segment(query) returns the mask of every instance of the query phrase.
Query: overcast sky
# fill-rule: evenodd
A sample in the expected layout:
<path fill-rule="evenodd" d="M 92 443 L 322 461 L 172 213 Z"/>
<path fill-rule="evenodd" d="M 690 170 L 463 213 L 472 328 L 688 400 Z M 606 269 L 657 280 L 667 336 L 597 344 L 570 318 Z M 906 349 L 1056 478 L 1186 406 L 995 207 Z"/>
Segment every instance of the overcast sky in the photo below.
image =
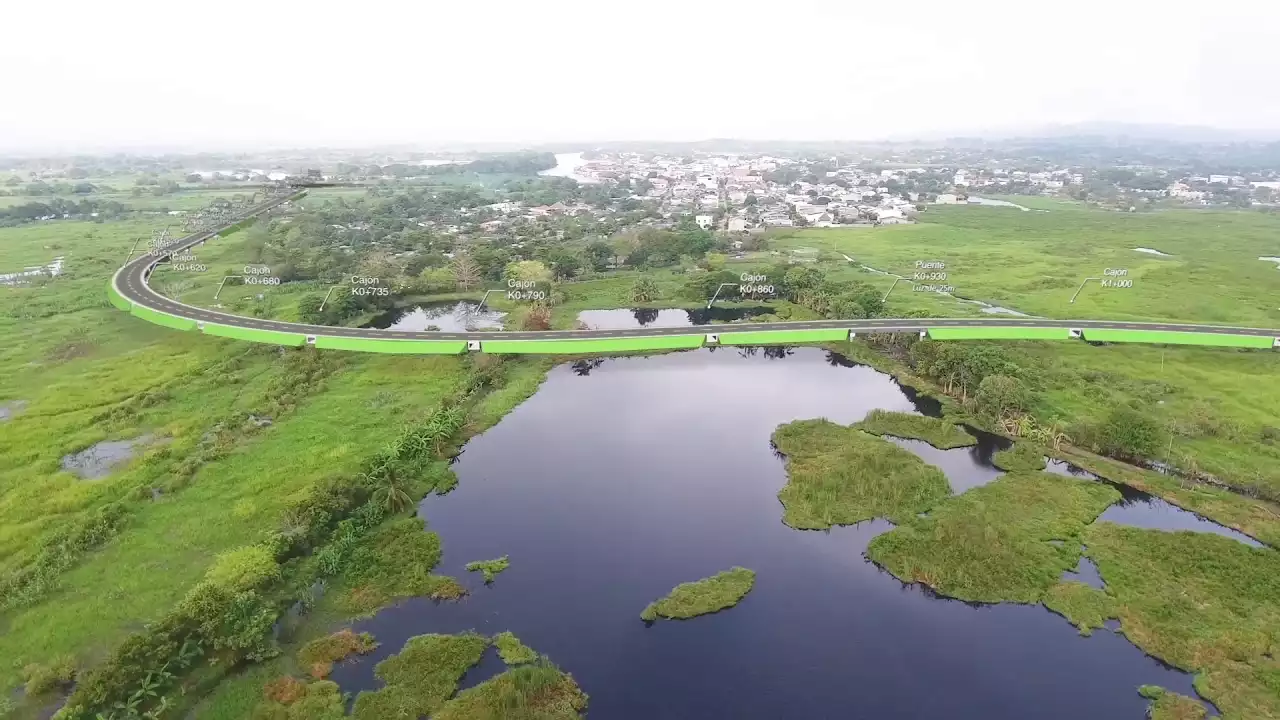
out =
<path fill-rule="evenodd" d="M 830 2 L 544 0 L 290 1 L 220 0 L 216 3 L 66 0 L 56 3 L 6 3 L 1 43 L 0 150 L 63 151 L 125 147 L 242 148 L 507 141 L 525 143 L 619 140 L 693 140 L 711 137 L 856 140 L 1094 121 L 1188 124 L 1238 129 L 1280 129 L 1280 1 L 1075 0 L 1069 3 L 834 0 Z"/>

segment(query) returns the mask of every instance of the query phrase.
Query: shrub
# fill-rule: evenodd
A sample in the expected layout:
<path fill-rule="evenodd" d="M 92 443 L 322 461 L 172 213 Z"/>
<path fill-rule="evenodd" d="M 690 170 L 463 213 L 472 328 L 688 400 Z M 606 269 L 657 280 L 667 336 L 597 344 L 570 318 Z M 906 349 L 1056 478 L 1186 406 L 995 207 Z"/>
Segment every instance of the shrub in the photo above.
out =
<path fill-rule="evenodd" d="M 551 311 L 549 307 L 541 304 L 537 304 L 530 307 L 521 321 L 521 329 L 527 331 L 542 331 L 551 329 Z"/>
<path fill-rule="evenodd" d="M 1016 413 L 1026 411 L 1030 403 L 1029 394 L 1024 385 L 1016 378 L 1005 375 L 992 375 L 983 379 L 979 385 L 976 396 L 979 410 L 990 417 L 1000 418 L 1009 413 Z"/>
<path fill-rule="evenodd" d="M 1100 445 L 1103 452 L 1118 457 L 1143 459 L 1153 457 L 1158 451 L 1163 431 L 1159 423 L 1154 419 L 1129 406 L 1121 406 L 1112 410 L 1101 429 Z"/>
<path fill-rule="evenodd" d="M 301 698 L 306 692 L 307 685 L 305 681 L 291 676 L 283 676 L 267 683 L 264 689 L 264 699 L 285 705 L 289 705 Z"/>
<path fill-rule="evenodd" d="M 297 660 L 315 679 L 322 679 L 328 676 L 334 663 L 342 660 L 353 654 L 367 654 L 375 649 L 378 645 L 368 633 L 357 634 L 348 628 L 330 635 L 313 640 L 304 645 L 297 653 Z"/>
<path fill-rule="evenodd" d="M 206 581 L 233 591 L 245 590 L 260 586 L 269 580 L 273 580 L 279 577 L 280 569 L 268 547 L 260 545 L 253 545 L 236 549 L 219 555 L 205 577 Z"/>
<path fill-rule="evenodd" d="M 46 664 L 32 664 L 25 667 L 22 674 L 25 681 L 25 692 L 27 696 L 38 696 L 56 689 L 69 687 L 74 682 L 76 671 L 76 662 L 74 657 L 69 655 L 61 655 Z"/>

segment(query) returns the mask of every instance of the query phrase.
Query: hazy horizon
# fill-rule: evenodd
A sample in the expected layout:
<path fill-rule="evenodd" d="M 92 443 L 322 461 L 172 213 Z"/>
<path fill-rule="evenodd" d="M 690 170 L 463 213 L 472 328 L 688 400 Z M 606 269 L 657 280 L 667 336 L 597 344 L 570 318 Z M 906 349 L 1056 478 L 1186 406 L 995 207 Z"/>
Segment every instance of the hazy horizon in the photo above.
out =
<path fill-rule="evenodd" d="M 764 3 L 651 3 L 629 10 L 570 0 L 533 5 L 501 2 L 467 7 L 370 2 L 353 7 L 279 2 L 269 5 L 227 0 L 213 11 L 144 0 L 106 5 L 75 0 L 53 21 L 30 4 L 9 10 L 15 31 L 0 48 L 0 58 L 11 70 L 7 99 L 0 106 L 0 152 L 20 154 L 159 150 L 220 152 L 312 148 L 586 145 L 607 142 L 693 142 L 722 137 L 748 141 L 853 142 L 1024 133 L 1032 129 L 1098 122 L 1219 129 L 1280 137 L 1280 93 L 1267 92 L 1280 78 L 1280 54 L 1273 50 L 1280 21 L 1280 4 L 1250 0 L 1232 5 L 1230 13 L 1150 2 L 1106 3 L 1090 0 L 1045 12 L 1007 1 L 972 8 L 928 0 L 903 9 L 837 6 L 810 11 Z"/>

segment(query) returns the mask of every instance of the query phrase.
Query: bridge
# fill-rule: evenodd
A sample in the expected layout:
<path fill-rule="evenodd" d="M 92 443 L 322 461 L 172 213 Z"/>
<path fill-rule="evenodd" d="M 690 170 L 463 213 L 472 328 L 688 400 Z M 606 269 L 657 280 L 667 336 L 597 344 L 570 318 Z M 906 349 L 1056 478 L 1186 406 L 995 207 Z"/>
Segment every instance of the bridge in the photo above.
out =
<path fill-rule="evenodd" d="M 1271 329 L 1165 322 L 1086 320 L 967 318 L 825 320 L 714 325 L 701 328 L 675 327 L 561 331 L 418 332 L 322 326 L 245 317 L 187 305 L 157 293 L 148 283 L 152 271 L 170 256 L 200 246 L 231 229 L 306 195 L 296 184 L 261 203 L 219 219 L 217 226 L 199 230 L 125 263 L 112 278 L 107 291 L 112 305 L 141 319 L 177 330 L 285 346 L 311 346 L 337 350 L 413 354 L 461 354 L 467 352 L 550 354 L 579 354 L 684 349 L 712 346 L 779 345 L 845 341 L 862 334 L 911 333 L 937 340 L 1081 340 L 1090 342 L 1195 345 L 1243 348 L 1280 348 L 1280 329 Z"/>

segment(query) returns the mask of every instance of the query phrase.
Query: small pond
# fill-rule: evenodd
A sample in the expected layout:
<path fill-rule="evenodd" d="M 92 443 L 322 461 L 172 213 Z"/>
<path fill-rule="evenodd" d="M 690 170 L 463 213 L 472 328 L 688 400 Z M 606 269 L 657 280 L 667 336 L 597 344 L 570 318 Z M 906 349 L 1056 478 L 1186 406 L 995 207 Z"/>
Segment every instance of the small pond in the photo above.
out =
<path fill-rule="evenodd" d="M 578 313 L 578 320 L 593 329 L 612 330 L 642 327 L 685 327 L 734 322 L 745 320 L 774 312 L 774 308 L 765 306 L 729 307 L 712 306 L 712 308 L 682 309 L 657 309 L 645 308 L 585 310 Z"/>
<path fill-rule="evenodd" d="M 133 457 L 137 446 L 149 444 L 155 437 L 148 434 L 131 439 L 114 441 L 102 441 L 78 452 L 62 456 L 61 466 L 64 471 L 70 472 L 84 479 L 99 479 L 109 474 L 113 468 Z"/>
<path fill-rule="evenodd" d="M 17 400 L 0 403 L 0 422 L 7 421 L 20 412 L 26 407 L 27 402 L 22 400 Z"/>
<path fill-rule="evenodd" d="M 772 449 L 769 436 L 780 423 L 822 417 L 847 425 L 875 408 L 935 414 L 938 407 L 882 373 L 817 348 L 714 349 L 649 357 L 596 359 L 557 366 L 537 393 L 490 430 L 468 442 L 455 465 L 460 484 L 450 495 L 426 497 L 419 510 L 442 539 L 444 555 L 439 571 L 463 579 L 473 594 L 456 604 L 411 599 L 356 625 L 382 642 L 377 652 L 336 667 L 333 677 L 347 692 L 378 687 L 372 667 L 416 634 L 474 629 L 487 635 L 508 629 L 573 674 L 591 698 L 589 716 L 595 720 L 824 718 L 828 717 L 1017 719 L 1143 718 L 1147 705 L 1136 688 L 1151 683 L 1194 697 L 1190 677 L 1151 658 L 1113 631 L 1082 637 L 1068 621 L 1038 605 L 980 606 L 942 598 L 915 585 L 905 585 L 864 558 L 867 542 L 892 526 L 881 520 L 814 533 L 783 526 L 777 493 L 786 481 L 784 462 Z M 679 583 L 710 575 L 737 564 L 758 572 L 753 593 L 732 610 L 683 622 L 642 623 L 639 611 Z M 978 446 L 942 452 L 913 441 L 897 441 L 943 469 L 958 492 L 998 477 L 989 457 L 1008 441 L 979 434 Z M 512 565 L 489 587 L 463 569 L 465 562 L 509 555 Z M 473 685 L 499 668 L 491 656 L 463 681 Z"/>
<path fill-rule="evenodd" d="M 474 301 L 440 301 L 398 307 L 375 317 L 361 327 L 413 332 L 420 332 L 434 329 L 443 332 L 464 332 L 480 330 L 501 329 L 505 313 L 494 311 Z"/>
<path fill-rule="evenodd" d="M 55 258 L 49 263 L 43 266 L 28 267 L 20 272 L 4 273 L 0 274 L 0 285 L 16 286 L 25 284 L 34 278 L 42 276 L 56 277 L 62 274 L 65 261 L 64 255 Z"/>

